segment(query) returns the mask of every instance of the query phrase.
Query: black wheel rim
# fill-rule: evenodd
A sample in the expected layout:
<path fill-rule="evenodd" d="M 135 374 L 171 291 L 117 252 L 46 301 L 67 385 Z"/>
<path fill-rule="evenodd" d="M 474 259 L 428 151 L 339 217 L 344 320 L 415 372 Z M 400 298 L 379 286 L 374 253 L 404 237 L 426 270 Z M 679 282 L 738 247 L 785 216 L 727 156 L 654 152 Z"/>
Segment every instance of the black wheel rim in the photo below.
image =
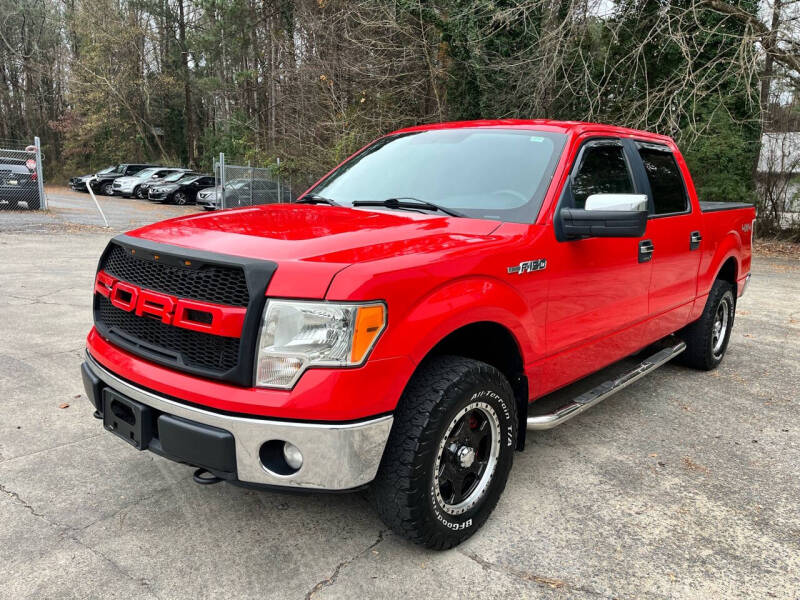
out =
<path fill-rule="evenodd" d="M 176 204 L 181 205 L 185 204 L 186 202 L 186 198 L 184 194 L 180 192 L 179 192 L 174 197 Z"/>
<path fill-rule="evenodd" d="M 445 511 L 451 514 L 460 514 L 472 508 L 486 492 L 492 479 L 499 456 L 499 421 L 494 410 L 487 403 L 479 402 L 471 404 L 460 411 L 453 420 L 443 436 L 434 468 L 434 487 L 436 496 Z"/>

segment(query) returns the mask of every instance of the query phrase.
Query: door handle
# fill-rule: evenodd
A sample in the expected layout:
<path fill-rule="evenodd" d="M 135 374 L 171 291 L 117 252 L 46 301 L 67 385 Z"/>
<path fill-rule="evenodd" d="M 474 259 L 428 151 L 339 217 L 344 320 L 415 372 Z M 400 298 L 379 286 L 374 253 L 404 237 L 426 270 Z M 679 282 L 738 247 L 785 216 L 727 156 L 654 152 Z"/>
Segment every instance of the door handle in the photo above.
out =
<path fill-rule="evenodd" d="M 693 231 L 690 235 L 690 252 L 696 249 L 699 247 L 702 240 L 702 236 L 699 231 Z"/>
<path fill-rule="evenodd" d="M 654 246 L 651 240 L 646 239 L 639 242 L 638 251 L 638 262 L 641 263 L 649 262 L 651 260 L 654 250 Z"/>

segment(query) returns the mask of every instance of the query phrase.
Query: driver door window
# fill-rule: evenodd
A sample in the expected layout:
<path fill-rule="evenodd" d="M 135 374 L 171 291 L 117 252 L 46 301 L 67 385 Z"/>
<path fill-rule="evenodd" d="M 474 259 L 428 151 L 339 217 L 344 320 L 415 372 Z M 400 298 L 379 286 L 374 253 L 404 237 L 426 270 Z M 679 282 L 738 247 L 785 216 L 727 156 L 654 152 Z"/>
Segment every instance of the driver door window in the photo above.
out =
<path fill-rule="evenodd" d="M 635 193 L 633 181 L 621 146 L 614 143 L 603 143 L 589 146 L 584 150 L 580 165 L 572 180 L 572 191 L 574 202 L 574 208 L 584 209 L 587 198 L 592 194 L 611 193 Z"/>

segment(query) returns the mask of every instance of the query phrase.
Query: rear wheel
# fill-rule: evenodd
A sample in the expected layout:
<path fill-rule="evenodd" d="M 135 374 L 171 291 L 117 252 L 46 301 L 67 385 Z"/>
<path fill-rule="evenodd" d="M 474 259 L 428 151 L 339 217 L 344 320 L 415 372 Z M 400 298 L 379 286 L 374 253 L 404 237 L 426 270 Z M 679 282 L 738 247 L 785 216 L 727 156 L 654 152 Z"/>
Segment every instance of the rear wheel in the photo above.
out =
<path fill-rule="evenodd" d="M 460 357 L 442 356 L 430 359 L 419 368 L 406 389 L 395 413 L 393 426 L 377 476 L 371 487 L 371 494 L 381 519 L 398 534 L 430 548 L 445 549 L 461 543 L 481 527 L 493 510 L 506 484 L 516 444 L 517 423 L 514 396 L 508 381 L 497 369 L 485 363 Z"/>
<path fill-rule="evenodd" d="M 685 328 L 679 335 L 686 343 L 687 347 L 685 351 L 679 358 L 682 363 L 701 370 L 711 370 L 717 367 L 723 358 L 727 349 L 734 321 L 736 304 L 735 297 L 735 285 L 722 280 L 717 280 L 713 285 L 702 315 L 699 319 Z"/>

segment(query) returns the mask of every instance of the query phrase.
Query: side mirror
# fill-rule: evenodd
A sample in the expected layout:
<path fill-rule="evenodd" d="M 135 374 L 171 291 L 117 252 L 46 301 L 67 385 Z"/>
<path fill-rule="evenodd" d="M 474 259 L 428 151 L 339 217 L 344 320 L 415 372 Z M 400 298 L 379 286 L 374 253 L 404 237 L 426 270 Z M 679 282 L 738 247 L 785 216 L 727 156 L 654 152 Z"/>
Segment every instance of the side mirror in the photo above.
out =
<path fill-rule="evenodd" d="M 589 237 L 642 237 L 646 230 L 648 214 L 647 207 L 647 196 L 637 194 L 595 194 L 588 197 L 584 209 L 562 208 L 559 214 L 563 234 L 569 239 Z"/>
<path fill-rule="evenodd" d="M 592 194 L 586 199 L 585 210 L 635 211 L 647 210 L 647 196 L 643 194 Z"/>

